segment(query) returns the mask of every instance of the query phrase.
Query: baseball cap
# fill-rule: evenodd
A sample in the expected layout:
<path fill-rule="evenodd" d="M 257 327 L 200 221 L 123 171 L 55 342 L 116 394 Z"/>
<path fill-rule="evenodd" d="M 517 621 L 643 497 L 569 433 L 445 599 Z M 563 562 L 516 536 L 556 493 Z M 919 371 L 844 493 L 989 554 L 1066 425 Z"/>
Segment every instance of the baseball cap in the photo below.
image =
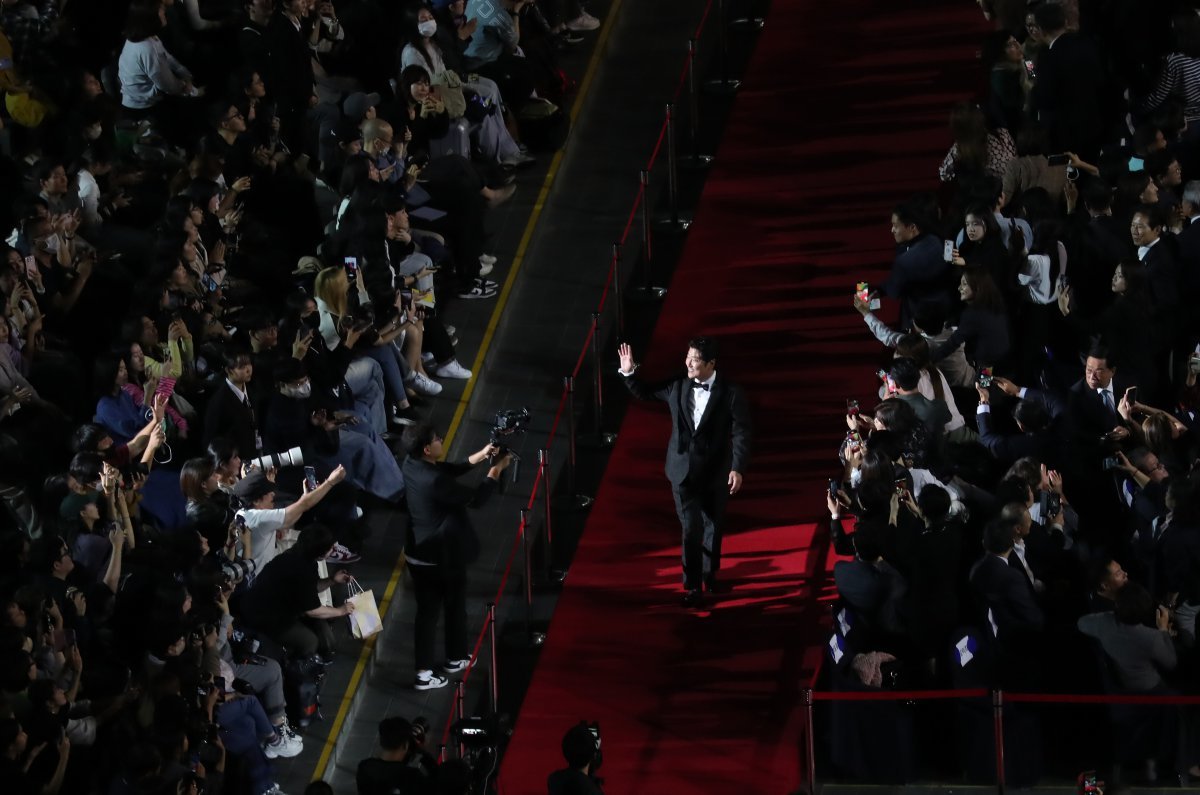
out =
<path fill-rule="evenodd" d="M 355 92 L 346 97 L 343 103 L 343 109 L 348 120 L 355 123 L 361 122 L 370 107 L 377 107 L 380 101 L 380 95 L 376 93 L 367 94 L 360 92 Z"/>
<path fill-rule="evenodd" d="M 276 487 L 261 470 L 255 470 L 243 477 L 233 488 L 234 495 L 244 504 L 251 504 L 268 494 L 276 491 Z"/>

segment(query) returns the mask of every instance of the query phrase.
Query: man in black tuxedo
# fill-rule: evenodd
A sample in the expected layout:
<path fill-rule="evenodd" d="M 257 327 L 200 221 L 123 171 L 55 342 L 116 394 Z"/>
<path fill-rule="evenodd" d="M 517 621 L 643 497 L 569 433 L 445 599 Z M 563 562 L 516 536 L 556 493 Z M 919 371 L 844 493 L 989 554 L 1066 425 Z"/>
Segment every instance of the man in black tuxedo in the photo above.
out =
<path fill-rule="evenodd" d="M 1179 210 L 1185 227 L 1176 237 L 1181 280 L 1188 295 L 1195 295 L 1200 289 L 1200 181 L 1192 180 L 1184 185 Z"/>
<path fill-rule="evenodd" d="M 1062 6 L 1056 3 L 1043 3 L 1033 13 L 1048 47 L 1037 57 L 1037 81 L 1032 94 L 1032 104 L 1035 120 L 1047 129 L 1053 152 L 1071 151 L 1092 162 L 1098 154 L 1105 132 L 1102 105 L 1105 72 L 1097 49 L 1089 39 L 1066 29 L 1066 21 Z"/>
<path fill-rule="evenodd" d="M 416 690 L 429 690 L 446 686 L 448 677 L 433 672 L 434 656 L 433 650 L 439 610 L 444 610 L 446 618 L 445 641 L 446 659 L 441 666 L 446 673 L 456 673 L 465 669 L 469 662 L 466 609 L 466 567 L 477 558 L 481 547 L 466 510 L 481 506 L 496 489 L 503 472 L 512 460 L 510 455 L 498 457 L 499 447 L 489 444 L 461 462 L 443 462 L 443 439 L 427 422 L 406 429 L 404 440 L 407 456 L 402 467 L 406 488 L 409 522 L 405 545 L 407 567 L 413 579 L 416 603 L 415 636 Z M 463 485 L 458 479 L 489 458 L 494 460 L 486 477 L 474 486 Z"/>
<path fill-rule="evenodd" d="M 690 341 L 685 362 L 687 374 L 650 387 L 634 376 L 636 368 L 631 347 L 624 343 L 619 347 L 620 371 L 627 387 L 637 398 L 666 400 L 672 416 L 672 433 L 666 456 L 665 472 L 672 485 L 676 506 L 682 527 L 682 545 L 684 606 L 695 607 L 702 601 L 702 586 L 714 590 L 720 565 L 723 514 L 727 497 L 740 491 L 749 455 L 751 432 L 750 410 L 743 389 L 716 374 L 716 341 L 700 336 Z"/>

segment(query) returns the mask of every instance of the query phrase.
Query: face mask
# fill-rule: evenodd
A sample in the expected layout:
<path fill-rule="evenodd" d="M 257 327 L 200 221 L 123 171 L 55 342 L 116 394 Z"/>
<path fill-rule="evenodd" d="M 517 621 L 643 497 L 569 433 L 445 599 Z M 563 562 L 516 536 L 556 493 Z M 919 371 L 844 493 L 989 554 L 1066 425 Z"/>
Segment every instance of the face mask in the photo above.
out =
<path fill-rule="evenodd" d="M 436 33 L 437 27 L 437 22 L 434 20 L 429 20 L 418 23 L 418 30 L 421 35 L 426 38 L 430 38 Z"/>
<path fill-rule="evenodd" d="M 299 399 L 306 399 L 310 397 L 312 393 L 312 386 L 310 381 L 298 386 L 294 385 L 285 385 L 281 387 L 281 393 L 288 397 Z"/>
<path fill-rule="evenodd" d="M 310 329 L 315 329 L 319 328 L 321 319 L 319 311 L 315 311 L 310 314 L 301 318 L 301 323 L 306 327 Z"/>
<path fill-rule="evenodd" d="M 95 140 L 99 138 L 102 132 L 102 125 L 95 125 L 85 129 L 84 134 L 88 140 Z"/>

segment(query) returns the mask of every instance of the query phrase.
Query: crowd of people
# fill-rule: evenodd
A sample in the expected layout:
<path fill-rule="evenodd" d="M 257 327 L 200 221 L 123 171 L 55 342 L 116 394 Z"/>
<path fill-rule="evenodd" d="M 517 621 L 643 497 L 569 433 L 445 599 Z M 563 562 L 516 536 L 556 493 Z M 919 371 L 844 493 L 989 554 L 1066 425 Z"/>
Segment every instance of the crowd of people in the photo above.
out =
<path fill-rule="evenodd" d="M 0 779 L 9 793 L 279 793 L 271 759 L 296 756 L 334 645 L 333 623 L 353 610 L 342 598 L 365 523 L 364 508 L 397 509 L 406 495 L 396 433 L 421 421 L 448 380 L 472 378 L 457 352 L 456 305 L 496 298 L 493 209 L 513 196 L 519 172 L 563 135 L 562 104 L 575 84 L 559 65 L 559 55 L 601 24 L 574 0 L 241 0 L 1 0 L 0 5 L 0 260 L 0 722 Z M 412 729 L 395 721 L 384 734 L 384 750 L 397 747 Z"/>
<path fill-rule="evenodd" d="M 1190 305 L 1200 286 L 1200 14 L 1194 2 L 1103 4 L 980 1 L 996 28 L 982 44 L 981 93 L 951 109 L 952 147 L 938 170 L 941 192 L 903 198 L 890 217 L 897 252 L 884 285 L 861 285 L 852 303 L 892 358 L 879 371 L 879 396 L 848 395 L 842 476 L 830 481 L 827 501 L 835 549 L 844 557 L 833 570 L 839 596 L 829 648 L 833 684 L 840 689 L 978 687 L 1052 693 L 1197 694 L 1196 614 L 1200 609 L 1200 387 L 1200 324 Z M 1096 749 L 1092 764 L 1121 763 L 1147 775 L 1200 775 L 1200 732 L 1192 708 L 1116 706 L 1106 709 L 1113 747 Z M 914 776 L 918 762 L 905 743 L 867 742 L 869 733 L 900 731 L 877 710 L 838 704 L 831 747 L 840 770 L 893 781 Z M 1009 707 L 1009 784 L 1036 782 L 1049 751 L 1040 738 L 1046 711 Z M 989 710 L 978 713 L 980 747 L 971 748 L 972 732 L 959 733 L 960 769 L 988 781 L 995 775 Z M 893 301 L 900 321 L 889 325 L 876 299 Z"/>

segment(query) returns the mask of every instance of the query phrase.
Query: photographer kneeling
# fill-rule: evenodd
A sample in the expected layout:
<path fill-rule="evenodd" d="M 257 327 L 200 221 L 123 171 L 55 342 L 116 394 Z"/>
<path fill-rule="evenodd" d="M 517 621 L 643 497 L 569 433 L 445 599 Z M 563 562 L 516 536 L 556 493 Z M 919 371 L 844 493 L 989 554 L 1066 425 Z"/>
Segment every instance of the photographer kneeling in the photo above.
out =
<path fill-rule="evenodd" d="M 509 453 L 497 458 L 501 448 L 490 443 L 460 463 L 439 461 L 443 453 L 443 438 L 427 423 L 421 423 L 406 430 L 404 439 L 407 456 L 402 468 L 405 480 L 410 518 L 405 545 L 406 560 L 413 580 L 417 609 L 415 633 L 416 690 L 428 690 L 446 686 L 448 677 L 433 673 L 433 648 L 439 609 L 443 609 L 446 617 L 445 640 L 446 659 L 441 668 L 448 673 L 458 673 L 469 665 L 467 642 L 466 587 L 467 566 L 479 555 L 479 542 L 467 513 L 468 507 L 480 507 L 498 486 L 500 478 L 512 459 Z M 472 488 L 457 481 L 460 477 L 489 458 L 496 458 L 484 479 Z"/>

